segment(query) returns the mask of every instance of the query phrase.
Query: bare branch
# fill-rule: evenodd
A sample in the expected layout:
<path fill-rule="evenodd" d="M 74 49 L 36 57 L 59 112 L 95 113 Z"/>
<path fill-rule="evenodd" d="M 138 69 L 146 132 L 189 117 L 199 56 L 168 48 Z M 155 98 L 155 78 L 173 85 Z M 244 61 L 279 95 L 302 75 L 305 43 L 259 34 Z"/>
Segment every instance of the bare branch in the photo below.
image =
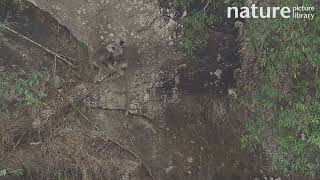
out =
<path fill-rule="evenodd" d="M 75 68 L 77 67 L 67 60 L 70 59 L 70 60 L 75 61 L 73 58 L 62 55 L 55 52 L 34 41 L 27 37 L 12 29 L 4 25 L 2 25 L 3 28 L 20 37 L 32 43 L 41 48 L 50 54 L 51 54 L 61 60 L 65 62 L 71 66 L 71 67 Z"/>

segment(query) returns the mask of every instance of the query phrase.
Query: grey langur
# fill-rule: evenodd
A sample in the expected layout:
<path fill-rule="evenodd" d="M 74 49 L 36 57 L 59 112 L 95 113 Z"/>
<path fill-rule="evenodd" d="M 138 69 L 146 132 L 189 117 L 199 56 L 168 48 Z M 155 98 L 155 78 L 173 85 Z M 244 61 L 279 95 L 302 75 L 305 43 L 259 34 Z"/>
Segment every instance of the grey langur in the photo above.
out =
<path fill-rule="evenodd" d="M 124 56 L 125 46 L 125 41 L 120 39 L 116 39 L 115 41 L 105 47 L 98 49 L 94 55 L 94 59 L 93 63 L 98 69 L 99 67 L 99 73 L 100 75 L 102 70 L 107 70 L 108 67 L 112 72 L 116 72 L 121 76 L 123 76 L 125 85 L 126 106 L 125 113 L 128 117 L 129 113 L 129 105 L 130 107 L 129 100 L 129 86 L 128 79 L 126 71 L 128 67 L 128 59 Z"/>
<path fill-rule="evenodd" d="M 107 67 L 112 71 L 114 72 L 115 71 L 122 76 L 123 75 L 125 70 L 128 66 L 128 62 L 127 61 L 124 57 L 124 47 L 125 43 L 123 40 L 117 39 L 106 47 L 99 48 L 94 55 L 93 59 L 93 63 L 98 69 L 99 67 L 99 74 L 100 74 L 102 70 L 107 70 L 106 66 Z"/>

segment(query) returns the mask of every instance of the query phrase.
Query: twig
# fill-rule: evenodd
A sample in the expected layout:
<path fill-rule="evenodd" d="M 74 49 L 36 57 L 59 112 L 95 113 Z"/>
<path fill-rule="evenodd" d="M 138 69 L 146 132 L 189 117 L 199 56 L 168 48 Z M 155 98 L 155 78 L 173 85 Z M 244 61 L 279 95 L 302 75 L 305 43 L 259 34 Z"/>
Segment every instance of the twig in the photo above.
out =
<path fill-rule="evenodd" d="M 54 60 L 53 73 L 53 85 L 56 87 L 57 86 L 56 81 L 56 71 L 57 63 L 56 65 L 57 61 L 57 57 L 55 55 Z"/>
<path fill-rule="evenodd" d="M 27 37 L 12 29 L 4 25 L 2 25 L 3 28 L 11 32 L 12 33 L 13 33 L 22 38 L 41 48 L 50 54 L 51 54 L 56 57 L 60 59 L 61 60 L 62 60 L 74 68 L 76 68 L 76 66 L 72 64 L 72 63 L 67 60 L 69 59 L 75 61 L 73 58 L 62 55 L 52 51 L 53 50 L 51 50 L 36 42 Z"/>
<path fill-rule="evenodd" d="M 161 127 L 161 126 L 154 122 L 155 121 L 145 115 L 141 114 L 136 114 L 128 112 L 128 116 L 129 115 L 142 118 L 147 123 L 152 125 L 153 132 L 157 132 L 153 129 L 158 129 L 160 131 L 169 131 L 166 129 Z M 123 112 L 127 111 L 124 109 L 112 108 L 100 107 L 102 106 L 93 107 L 89 106 L 93 109 L 100 109 L 110 111 L 119 111 Z"/>
<path fill-rule="evenodd" d="M 76 107 L 74 105 L 68 98 L 57 90 L 56 91 L 57 93 L 66 100 L 68 101 L 72 108 L 78 112 L 85 120 L 99 132 L 101 136 L 103 136 L 109 141 L 122 149 L 130 154 L 139 161 L 144 168 L 145 168 L 149 175 L 152 179 L 153 180 L 155 179 L 152 174 L 151 170 L 150 169 L 142 160 L 138 155 L 129 149 L 127 148 L 123 145 L 117 142 L 108 136 L 98 127 L 85 115 Z"/>
<path fill-rule="evenodd" d="M 205 6 L 202 11 L 205 11 L 208 6 L 210 2 L 210 0 L 208 0 L 207 4 Z"/>
<path fill-rule="evenodd" d="M 17 144 L 16 142 L 14 146 L 13 149 L 17 149 L 16 148 L 19 144 L 25 134 L 24 132 L 23 135 L 22 133 L 18 141 L 17 140 Z"/>
<path fill-rule="evenodd" d="M 11 18 L 9 14 L 9 12 L 7 12 L 6 19 L 5 17 L 4 24 L 7 24 L 9 19 L 10 18 Z"/>
<path fill-rule="evenodd" d="M 240 40 L 238 41 L 243 41 L 244 37 L 245 39 L 246 33 L 246 31 L 242 36 Z"/>
<path fill-rule="evenodd" d="M 143 27 L 138 30 L 137 29 L 137 33 L 141 33 L 142 32 L 150 29 L 151 27 L 155 22 L 158 17 L 157 16 L 155 17 L 154 18 L 150 23 L 148 26 Z"/>
<path fill-rule="evenodd" d="M 316 71 L 315 79 L 317 82 L 318 77 L 319 67 L 317 64 Z M 315 81 L 315 83 L 316 83 L 316 82 Z"/>

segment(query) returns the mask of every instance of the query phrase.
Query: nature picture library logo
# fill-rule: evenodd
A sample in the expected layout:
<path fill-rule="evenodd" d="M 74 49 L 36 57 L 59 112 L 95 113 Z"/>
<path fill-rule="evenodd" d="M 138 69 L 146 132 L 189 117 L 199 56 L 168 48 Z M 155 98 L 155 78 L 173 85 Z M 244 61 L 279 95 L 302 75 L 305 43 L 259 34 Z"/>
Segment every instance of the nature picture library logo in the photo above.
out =
<path fill-rule="evenodd" d="M 305 6 L 285 7 L 259 7 L 252 3 L 251 7 L 240 7 L 242 8 L 234 7 L 227 7 L 227 18 L 276 18 L 280 17 L 285 18 L 300 18 L 309 19 L 313 20 L 315 16 L 315 10 L 316 10 L 314 6 Z"/>

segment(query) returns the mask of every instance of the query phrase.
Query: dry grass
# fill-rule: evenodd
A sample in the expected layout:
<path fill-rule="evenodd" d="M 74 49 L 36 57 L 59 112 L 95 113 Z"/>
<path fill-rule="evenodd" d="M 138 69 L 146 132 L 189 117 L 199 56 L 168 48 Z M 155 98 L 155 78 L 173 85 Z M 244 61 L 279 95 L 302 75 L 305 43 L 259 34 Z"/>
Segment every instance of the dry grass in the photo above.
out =
<path fill-rule="evenodd" d="M 129 172 L 133 172 L 140 169 L 141 164 L 137 158 L 125 149 L 102 135 L 89 124 L 82 119 L 80 122 L 75 119 L 82 117 L 78 113 L 70 110 L 70 105 L 62 99 L 56 97 L 45 103 L 48 105 L 56 104 L 52 110 L 53 114 L 45 120 L 41 117 L 41 113 L 33 114 L 31 112 L 41 112 L 49 107 L 44 107 L 38 111 L 34 111 L 28 108 L 17 112 L 15 117 L 0 120 L 2 124 L 2 128 L 0 131 L 0 155 L 1 161 L 0 166 L 13 167 L 22 167 L 27 173 L 27 175 L 35 179 L 55 178 L 76 179 L 108 179 L 111 177 L 120 177 Z M 32 126 L 34 118 L 41 118 L 40 125 L 36 127 Z M 138 169 L 132 168 L 128 166 L 128 161 L 133 162 Z M 42 143 L 32 145 L 31 143 L 39 141 Z"/>

